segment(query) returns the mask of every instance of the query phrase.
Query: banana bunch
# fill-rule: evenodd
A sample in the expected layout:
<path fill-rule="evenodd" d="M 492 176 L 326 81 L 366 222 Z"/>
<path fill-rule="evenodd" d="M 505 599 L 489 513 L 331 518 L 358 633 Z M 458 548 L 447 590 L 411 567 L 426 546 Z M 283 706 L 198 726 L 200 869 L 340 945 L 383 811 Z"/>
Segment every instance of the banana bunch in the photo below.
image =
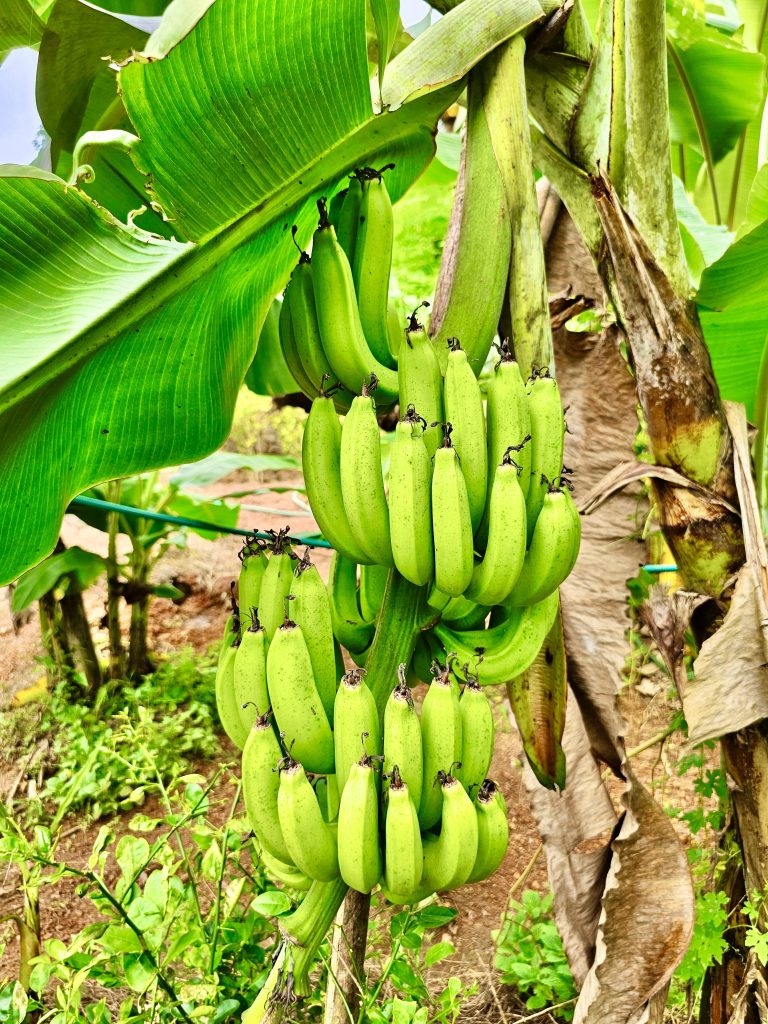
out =
<path fill-rule="evenodd" d="M 388 303 L 394 232 L 392 206 L 382 175 L 391 165 L 380 170 L 361 168 L 352 175 L 349 187 L 333 199 L 329 208 L 324 199 L 318 200 L 319 222 L 312 240 L 312 256 L 300 250 L 299 261 L 286 288 L 279 315 L 278 334 L 285 363 L 300 389 L 311 399 L 324 393 L 340 411 L 347 411 L 363 380 L 378 380 L 374 403 L 386 409 L 398 401 L 397 359 L 401 333 L 396 315 Z M 323 390 L 326 379 L 336 382 L 332 390 Z"/>
<path fill-rule="evenodd" d="M 360 667 L 344 674 L 336 691 L 330 718 L 325 712 L 306 657 L 299 651 L 298 626 L 281 626 L 266 649 L 266 667 L 251 665 L 253 685 L 247 693 L 257 705 L 242 748 L 242 778 L 245 807 L 266 868 L 272 877 L 297 890 L 307 889 L 312 880 L 328 882 L 340 877 L 349 886 L 366 894 L 379 885 L 389 901 L 397 903 L 416 902 L 435 892 L 486 878 L 497 869 L 506 852 L 509 832 L 503 795 L 487 776 L 493 752 L 494 724 L 488 697 L 471 675 L 461 691 L 452 672 L 437 665 L 419 717 L 403 666 L 381 717 Z M 286 693 L 293 697 L 292 708 L 285 707 Z"/>
<path fill-rule="evenodd" d="M 564 421 L 558 386 L 545 368 L 533 375 L 526 386 L 507 344 L 500 346 L 500 359 L 488 384 L 485 409 L 480 386 L 458 342 L 452 338 L 444 381 L 434 349 L 414 315 L 406 332 L 398 366 L 401 417 L 392 442 L 387 486 L 382 471 L 381 443 L 373 394 L 377 390 L 375 377 L 353 401 L 341 425 L 330 392 L 321 393 L 314 399 L 304 432 L 303 461 L 308 498 L 321 531 L 344 557 L 363 565 L 393 566 L 414 585 L 433 584 L 433 596 L 442 612 L 450 601 L 454 603 L 442 620 L 462 626 L 462 620 L 482 622 L 494 606 L 509 610 L 535 606 L 554 593 L 573 568 L 579 549 L 580 521 L 562 465 Z"/>

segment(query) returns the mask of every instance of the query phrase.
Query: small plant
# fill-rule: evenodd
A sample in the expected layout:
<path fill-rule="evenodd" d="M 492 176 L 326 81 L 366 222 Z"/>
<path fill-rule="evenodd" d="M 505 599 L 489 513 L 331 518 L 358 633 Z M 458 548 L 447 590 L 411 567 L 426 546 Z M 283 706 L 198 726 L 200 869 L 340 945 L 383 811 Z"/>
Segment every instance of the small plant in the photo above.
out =
<path fill-rule="evenodd" d="M 212 658 L 187 651 L 163 663 L 137 686 L 120 680 L 101 686 L 93 706 L 71 702 L 67 683 L 59 684 L 43 707 L 36 737 L 50 742 L 48 775 L 36 801 L 25 809 L 29 820 L 49 820 L 66 801 L 68 811 L 82 810 L 92 819 L 141 805 L 148 793 L 158 791 L 158 779 L 167 786 L 190 769 L 194 759 L 214 756 L 220 748 L 215 733 L 216 712 L 213 685 L 215 671 Z M 3 749 L 19 750 L 14 738 L 14 722 L 18 720 L 18 729 L 27 736 L 30 707 L 24 707 L 6 716 L 2 729 Z"/>
<path fill-rule="evenodd" d="M 544 895 L 532 890 L 524 890 L 520 902 L 512 901 L 505 914 L 502 926 L 495 935 L 497 947 L 495 962 L 502 982 L 515 988 L 525 1000 L 526 1007 L 531 1010 L 549 1008 L 550 1014 L 557 1019 L 567 1021 L 572 1020 L 577 991 L 552 913 L 553 898 L 551 892 Z"/>
<path fill-rule="evenodd" d="M 268 882 L 258 864 L 247 824 L 237 817 L 218 827 L 209 820 L 213 791 L 221 777 L 221 771 L 209 782 L 196 774 L 178 778 L 169 789 L 162 788 L 162 809 L 158 816 L 134 815 L 127 833 L 118 839 L 110 826 L 101 827 L 86 866 L 82 867 L 57 858 L 58 834 L 38 827 L 30 840 L 17 821 L 4 817 L 2 857 L 33 878 L 36 889 L 54 888 L 65 875 L 79 879 L 78 895 L 92 901 L 99 918 L 71 937 L 45 939 L 40 952 L 25 964 L 23 984 L 0 981 L 0 1002 L 20 1021 L 33 1010 L 38 1020 L 59 1024 L 107 1024 L 116 1020 L 159 1024 L 234 1021 L 264 983 L 275 933 L 267 916 L 290 907 L 291 899 Z M 119 995 L 119 1011 L 113 1001 L 97 997 L 105 988 Z M 239 788 L 233 779 L 232 813 L 239 799 Z"/>
<path fill-rule="evenodd" d="M 375 916 L 371 932 L 371 950 L 368 961 L 371 982 L 363 994 L 358 1021 L 373 1024 L 453 1024 L 459 1017 L 463 1004 L 477 989 L 476 985 L 464 985 L 460 978 L 451 976 L 438 991 L 431 990 L 427 983 L 427 975 L 431 968 L 456 953 L 452 943 L 442 940 L 432 941 L 429 933 L 447 926 L 457 915 L 454 909 L 432 904 L 420 909 L 411 906 L 388 919 L 388 934 L 383 934 L 382 917 Z"/>

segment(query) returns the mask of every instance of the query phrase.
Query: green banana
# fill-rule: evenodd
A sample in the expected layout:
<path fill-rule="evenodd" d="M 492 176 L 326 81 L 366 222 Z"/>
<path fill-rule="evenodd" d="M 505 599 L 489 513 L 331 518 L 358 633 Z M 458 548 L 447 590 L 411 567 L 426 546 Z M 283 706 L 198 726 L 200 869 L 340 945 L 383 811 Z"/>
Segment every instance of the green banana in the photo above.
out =
<path fill-rule="evenodd" d="M 485 779 L 475 797 L 474 802 L 477 818 L 478 836 L 476 861 L 466 882 L 473 883 L 484 880 L 494 873 L 503 861 L 508 846 L 509 832 L 506 805 L 503 795 L 497 785 L 491 779 Z"/>
<path fill-rule="evenodd" d="M 453 425 L 452 441 L 459 457 L 462 472 L 466 485 L 473 531 L 477 530 L 484 515 L 488 483 L 487 454 L 485 416 L 480 386 L 473 370 L 468 363 L 467 355 L 455 337 L 448 340 L 449 352 L 444 385 L 444 418 Z"/>
<path fill-rule="evenodd" d="M 333 377 L 333 372 L 325 356 L 321 343 L 315 303 L 312 264 L 309 256 L 302 251 L 300 260 L 292 275 L 291 286 L 286 292 L 285 301 L 290 304 L 291 319 L 295 346 L 305 372 L 316 393 L 320 392 L 325 380 Z M 342 396 L 337 392 L 333 395 L 335 404 L 342 400 Z"/>
<path fill-rule="evenodd" d="M 571 572 L 578 556 L 581 532 L 580 516 L 570 493 L 568 481 L 564 481 L 562 488 L 549 484 L 544 500 L 522 568 L 516 582 L 504 603 L 513 607 L 535 604 L 554 592 Z"/>
<path fill-rule="evenodd" d="M 220 720 L 226 734 L 234 745 L 242 750 L 247 736 L 247 729 L 243 722 L 240 709 L 235 695 L 234 684 L 234 668 L 237 649 L 240 643 L 239 639 L 235 639 L 231 645 L 221 652 L 215 680 L 215 692 L 217 709 Z"/>
<path fill-rule="evenodd" d="M 236 596 L 236 585 L 233 580 L 230 584 L 230 598 L 231 612 L 226 621 L 221 646 L 219 650 L 219 661 L 224 651 L 233 643 L 235 639 L 239 640 L 241 635 L 241 626 L 240 611 Z"/>
<path fill-rule="evenodd" d="M 302 446 L 302 464 L 307 496 L 315 519 L 324 537 L 346 558 L 354 562 L 368 561 L 367 557 L 355 540 L 344 507 L 341 487 L 340 464 L 342 429 L 332 398 L 325 392 L 314 399 L 305 425 Z"/>
<path fill-rule="evenodd" d="M 256 353 L 246 373 L 245 384 L 253 393 L 276 396 L 294 393 L 300 389 L 287 364 L 282 348 L 279 330 L 279 320 L 282 308 L 281 299 L 275 298 L 269 308 L 259 336 Z"/>
<path fill-rule="evenodd" d="M 271 855 L 263 846 L 259 853 L 260 860 L 268 877 L 274 881 L 280 882 L 288 888 L 301 892 L 309 889 L 313 880 L 294 866 L 285 863 L 281 860 Z"/>
<path fill-rule="evenodd" d="M 434 556 L 432 530 L 432 465 L 424 440 L 425 421 L 418 415 L 413 406 L 409 406 L 404 417 L 396 426 L 395 437 L 391 450 L 388 493 L 392 553 L 398 572 L 417 586 L 428 584 L 434 573 Z"/>
<path fill-rule="evenodd" d="M 435 626 L 434 632 L 446 651 L 455 652 L 454 671 L 461 675 L 456 665 L 470 664 L 481 685 L 504 683 L 524 672 L 533 662 L 554 620 L 558 606 L 558 594 L 554 593 L 535 605 L 510 610 L 507 618 L 490 629 L 466 631 L 459 633 L 440 623 Z"/>
<path fill-rule="evenodd" d="M 389 566 L 393 564 L 390 533 L 389 513 L 384 487 L 381 457 L 380 431 L 376 417 L 374 403 L 364 385 L 362 395 L 356 397 L 342 427 L 340 462 L 340 479 L 345 512 L 356 544 L 368 554 L 366 561 Z"/>
<path fill-rule="evenodd" d="M 279 783 L 278 764 L 283 756 L 268 713 L 256 719 L 249 732 L 243 749 L 242 762 L 242 782 L 244 802 L 248 820 L 262 849 L 289 866 L 292 860 L 280 826 L 277 806 Z"/>
<path fill-rule="evenodd" d="M 434 348 L 423 327 L 416 318 L 417 309 L 411 314 L 398 357 L 398 373 L 400 408 L 407 409 L 412 405 L 425 422 L 424 440 L 429 456 L 433 456 L 440 443 L 441 436 L 440 425 L 443 421 L 443 387 L 439 364 Z M 422 306 L 429 305 L 423 301 Z"/>
<path fill-rule="evenodd" d="M 362 185 L 362 194 L 354 252 L 354 259 L 350 259 L 362 327 L 373 355 L 384 365 L 396 369 L 397 363 L 390 351 L 388 332 L 388 297 L 394 234 L 392 204 L 385 184 L 380 172 L 369 171 Z"/>
<path fill-rule="evenodd" d="M 432 519 L 435 565 L 435 584 L 440 591 L 454 597 L 462 595 L 470 584 L 473 573 L 473 543 L 471 519 L 466 486 L 457 454 L 451 443 L 451 424 L 445 423 L 444 428 L 444 443 L 435 453 L 432 481 Z"/>
<path fill-rule="evenodd" d="M 367 650 L 371 643 L 375 630 L 374 624 L 363 621 L 358 604 L 356 584 L 357 566 L 356 562 L 347 558 L 337 550 L 333 553 L 329 574 L 328 589 L 334 634 L 338 641 L 351 653 L 358 654 Z"/>
<path fill-rule="evenodd" d="M 567 677 L 561 618 L 558 614 L 538 655 L 526 672 L 507 683 L 507 693 L 528 761 L 539 783 L 549 789 L 562 789 L 565 785 L 566 763 L 561 743 L 565 724 L 567 693 Z"/>
<path fill-rule="evenodd" d="M 333 725 L 333 714 L 337 683 L 333 627 L 330 603 L 325 585 L 316 567 L 309 559 L 309 547 L 296 567 L 292 590 L 293 594 L 292 619 L 300 626 L 309 655 L 314 681 L 329 723 Z"/>
<path fill-rule="evenodd" d="M 491 609 L 486 605 L 480 605 L 466 597 L 451 598 L 451 602 L 444 609 L 441 620 L 455 630 L 459 631 L 482 628 Z"/>
<path fill-rule="evenodd" d="M 325 822 L 315 793 L 301 764 L 288 757 L 280 767 L 277 803 L 280 826 L 292 861 L 305 875 L 318 881 L 331 881 L 338 877 L 337 839 L 335 827 Z"/>
<path fill-rule="evenodd" d="M 239 554 L 241 565 L 238 583 L 238 604 L 244 615 L 250 615 L 259 605 L 259 600 L 261 585 L 268 561 L 264 550 L 265 546 L 264 542 L 255 537 L 248 536 Z"/>
<path fill-rule="evenodd" d="M 488 538 L 483 558 L 474 568 L 472 579 L 467 590 L 467 597 L 479 604 L 490 606 L 501 604 L 513 588 L 521 572 L 526 554 L 526 509 L 525 498 L 519 483 L 520 466 L 511 459 L 509 449 L 504 455 L 501 465 L 496 467 L 488 509 Z"/>
<path fill-rule="evenodd" d="M 338 242 L 352 266 L 355 256 L 355 248 L 359 222 L 360 207 L 363 193 L 361 180 L 355 175 L 351 175 L 349 180 L 349 184 L 342 204 L 336 229 Z M 332 219 L 332 208 L 328 219 Z"/>
<path fill-rule="evenodd" d="M 318 206 L 320 213 L 320 222 L 313 239 L 312 261 L 315 302 L 323 349 L 336 378 L 351 392 L 356 393 L 362 382 L 375 374 L 379 384 L 376 394 L 376 405 L 389 406 L 398 400 L 398 374 L 377 360 L 368 345 L 360 320 L 350 262 L 338 242 L 334 230 L 328 221 L 324 203 L 320 199 Z"/>
<path fill-rule="evenodd" d="M 462 726 L 462 743 L 461 764 L 455 775 L 464 787 L 468 794 L 472 795 L 473 788 L 478 788 L 486 777 L 492 758 L 494 746 L 494 721 L 492 708 L 485 692 L 473 677 L 469 676 L 459 702 Z"/>
<path fill-rule="evenodd" d="M 334 751 L 332 731 L 313 677 L 311 660 L 301 627 L 286 617 L 283 625 L 276 632 L 267 650 L 267 677 L 270 698 L 278 728 L 285 738 L 286 746 L 308 771 L 324 774 L 334 771 Z"/>
<path fill-rule="evenodd" d="M 530 457 L 530 484 L 526 492 L 527 526 L 527 539 L 530 546 L 537 518 L 544 503 L 548 483 L 557 479 L 562 474 L 565 423 L 559 389 L 556 381 L 546 368 L 534 372 L 526 388 L 530 421 L 531 446 Z"/>
<path fill-rule="evenodd" d="M 328 216 L 330 221 L 338 235 L 342 209 L 348 193 L 348 188 L 344 188 L 333 195 L 328 204 Z"/>
<path fill-rule="evenodd" d="M 506 452 L 511 449 L 516 452 L 515 460 L 521 467 L 520 482 L 524 495 L 528 493 L 530 481 L 531 448 L 530 436 L 532 432 L 526 389 L 519 367 L 510 350 L 509 343 L 505 338 L 498 347 L 500 358 L 488 383 L 486 394 L 487 406 L 488 472 L 494 476 L 496 469 L 501 463 Z M 483 524 L 483 535 L 487 534 L 487 516 Z M 489 482 L 489 490 L 493 483 L 492 478 Z"/>
<path fill-rule="evenodd" d="M 271 552 L 262 581 L 258 608 L 260 620 L 266 632 L 268 641 L 272 640 L 276 631 L 284 619 L 285 609 L 285 599 L 290 592 L 293 581 L 293 552 L 288 539 L 289 528 L 275 532 L 271 531 L 273 538 Z"/>
<path fill-rule="evenodd" d="M 344 674 L 336 696 L 334 719 L 335 727 L 333 735 L 335 758 L 335 772 L 339 794 L 341 798 L 353 764 L 359 761 L 362 754 L 370 756 L 381 754 L 382 746 L 381 728 L 375 700 L 364 679 L 365 669 L 357 669 Z"/>
<path fill-rule="evenodd" d="M 390 305 L 387 312 L 388 338 L 390 352 L 395 361 L 399 361 L 400 348 L 405 336 L 404 328 L 402 325 L 400 313 L 394 306 Z"/>
<path fill-rule="evenodd" d="M 393 764 L 389 781 L 385 828 L 385 865 L 384 882 L 388 891 L 407 897 L 417 890 L 421 882 L 423 871 L 423 849 L 415 801 L 400 773 L 399 765 Z"/>
<path fill-rule="evenodd" d="M 423 755 L 422 790 L 418 811 L 419 820 L 422 830 L 429 829 L 440 820 L 443 800 L 442 788 L 439 782 L 439 773 L 449 773 L 455 763 L 460 762 L 462 751 L 462 723 L 457 690 L 446 667 L 434 676 L 423 702 L 420 722 L 421 726 Z"/>
<path fill-rule="evenodd" d="M 398 669 L 398 682 L 386 702 L 383 718 L 383 771 L 386 778 L 397 767 L 416 809 L 421 801 L 423 781 L 423 760 L 421 728 L 410 688 L 406 682 L 405 665 L 401 664 Z M 389 793 L 385 787 L 385 796 Z"/>
<path fill-rule="evenodd" d="M 361 565 L 360 570 L 360 582 L 358 596 L 361 614 L 364 621 L 373 623 L 377 618 L 383 599 L 389 573 L 389 569 L 385 566 L 377 565 Z"/>
<path fill-rule="evenodd" d="M 261 626 L 258 617 L 254 611 L 251 624 L 248 629 L 244 631 L 234 659 L 233 676 L 234 697 L 244 728 L 249 732 L 257 717 L 266 713 L 269 707 L 269 701 L 266 670 L 266 654 L 267 644 L 265 632 Z"/>
<path fill-rule="evenodd" d="M 434 891 L 454 889 L 464 884 L 471 874 L 477 857 L 478 845 L 478 826 L 477 815 L 472 802 L 460 782 L 447 773 L 439 772 L 439 782 L 442 798 L 442 816 L 440 832 L 437 837 L 425 836 L 423 841 L 424 855 L 424 882 Z"/>
<path fill-rule="evenodd" d="M 299 355 L 292 321 L 290 295 L 295 282 L 291 279 L 286 288 L 279 316 L 279 335 L 282 352 L 290 372 L 302 392 L 311 399 L 317 396 L 318 390 L 310 380 Z"/>
<path fill-rule="evenodd" d="M 338 825 L 340 839 L 338 851 L 339 869 L 342 879 L 353 889 L 362 893 L 369 893 L 378 882 L 382 872 L 382 860 L 379 842 L 378 813 L 378 798 L 373 759 L 365 754 L 362 759 L 352 765 L 340 798 Z"/>

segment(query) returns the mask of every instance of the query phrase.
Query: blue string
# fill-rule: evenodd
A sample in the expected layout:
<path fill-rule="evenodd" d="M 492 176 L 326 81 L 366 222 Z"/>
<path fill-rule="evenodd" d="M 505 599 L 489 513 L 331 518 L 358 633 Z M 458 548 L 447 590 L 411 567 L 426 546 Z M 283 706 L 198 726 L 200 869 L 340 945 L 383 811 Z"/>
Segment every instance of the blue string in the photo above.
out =
<path fill-rule="evenodd" d="M 78 508 L 91 508 L 118 513 L 135 518 L 142 518 L 172 524 L 180 527 L 185 526 L 217 533 L 224 533 L 246 537 L 254 537 L 266 540 L 274 539 L 268 533 L 226 526 L 155 511 L 151 511 L 81 495 L 70 501 L 69 509 Z M 332 544 L 321 538 L 312 538 L 304 536 L 290 537 L 298 543 L 312 547 L 332 548 Z"/>

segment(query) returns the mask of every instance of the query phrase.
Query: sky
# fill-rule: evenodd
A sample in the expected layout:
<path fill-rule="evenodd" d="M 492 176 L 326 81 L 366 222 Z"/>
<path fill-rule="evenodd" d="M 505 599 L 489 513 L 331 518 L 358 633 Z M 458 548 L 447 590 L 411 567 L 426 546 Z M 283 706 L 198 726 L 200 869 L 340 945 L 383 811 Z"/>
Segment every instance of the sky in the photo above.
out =
<path fill-rule="evenodd" d="M 28 164 L 35 158 L 39 142 L 37 138 L 41 126 L 35 103 L 35 79 L 37 52 L 29 49 L 18 49 L 10 53 L 0 67 L 0 163 Z M 430 7 L 424 0 L 401 0 L 400 6 L 403 23 L 407 27 L 415 24 L 424 18 Z"/>

